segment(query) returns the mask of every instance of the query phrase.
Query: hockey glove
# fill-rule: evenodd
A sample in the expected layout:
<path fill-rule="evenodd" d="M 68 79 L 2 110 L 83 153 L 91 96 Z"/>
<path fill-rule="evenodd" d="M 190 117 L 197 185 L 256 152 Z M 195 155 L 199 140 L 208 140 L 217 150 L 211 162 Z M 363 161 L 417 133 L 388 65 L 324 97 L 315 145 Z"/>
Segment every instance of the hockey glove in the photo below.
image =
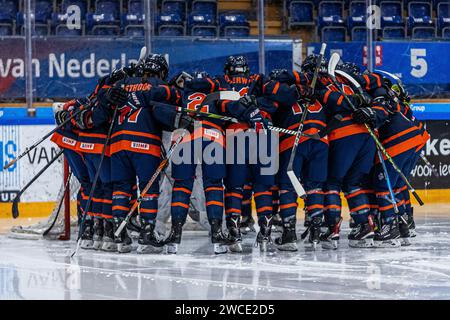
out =
<path fill-rule="evenodd" d="M 370 106 L 372 102 L 372 98 L 365 92 L 362 93 L 364 94 L 355 94 L 351 96 L 355 104 L 358 108 L 368 107 Z"/>
<path fill-rule="evenodd" d="M 128 99 L 128 93 L 123 88 L 117 87 L 113 87 L 108 89 L 105 95 L 106 100 L 109 102 L 113 105 L 119 107 L 121 107 L 127 103 Z"/>
<path fill-rule="evenodd" d="M 129 67 L 123 67 L 119 69 L 114 69 L 111 73 L 109 77 L 109 81 L 107 81 L 111 84 L 113 84 L 125 78 L 126 77 L 135 75 L 134 74 L 134 70 L 133 66 Z"/>
<path fill-rule="evenodd" d="M 371 127 L 373 128 L 375 126 L 376 122 L 376 113 L 372 108 L 368 107 L 363 107 L 365 108 L 360 108 L 353 112 L 352 116 L 353 120 L 357 123 L 362 124 L 366 123 L 367 124 Z"/>
<path fill-rule="evenodd" d="M 299 85 L 295 85 L 296 90 L 297 94 L 297 100 L 303 100 L 311 104 L 313 104 L 314 103 L 316 99 L 315 95 L 313 91 L 309 86 Z"/>
<path fill-rule="evenodd" d="M 70 115 L 68 114 L 71 112 L 64 110 L 63 110 L 55 113 L 55 116 L 56 123 L 59 127 Z"/>
<path fill-rule="evenodd" d="M 189 131 L 191 133 L 193 133 L 194 129 L 194 122 L 192 118 L 184 113 L 178 112 L 175 116 L 174 123 L 173 125 L 174 129 L 185 129 Z"/>
<path fill-rule="evenodd" d="M 265 113 L 261 111 L 257 108 L 252 108 L 249 113 L 248 116 L 248 121 L 251 127 L 251 128 L 255 129 L 258 134 L 261 130 L 267 130 L 269 126 L 270 125 L 268 120 L 266 116 L 265 118 Z"/>
<path fill-rule="evenodd" d="M 183 90 L 185 82 L 193 79 L 193 77 L 189 74 L 185 72 L 181 72 L 173 77 L 169 82 L 169 85 L 174 86 Z"/>
<path fill-rule="evenodd" d="M 84 130 L 89 129 L 93 127 L 92 116 L 92 111 L 88 109 L 84 109 L 86 110 L 83 110 L 76 116 L 72 119 L 72 123 L 77 127 L 82 130 Z"/>

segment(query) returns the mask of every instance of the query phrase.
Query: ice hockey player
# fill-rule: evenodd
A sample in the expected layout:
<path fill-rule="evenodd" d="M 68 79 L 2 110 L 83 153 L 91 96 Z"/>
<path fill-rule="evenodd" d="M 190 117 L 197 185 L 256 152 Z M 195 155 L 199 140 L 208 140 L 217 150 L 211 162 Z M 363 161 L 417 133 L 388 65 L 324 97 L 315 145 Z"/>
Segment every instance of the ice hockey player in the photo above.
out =
<path fill-rule="evenodd" d="M 77 205 L 78 221 L 81 222 L 81 217 L 86 206 L 86 201 L 90 192 L 91 186 L 88 170 L 81 154 L 77 151 L 79 146 L 78 135 L 79 131 L 72 122 L 68 122 L 68 123 L 56 131 L 51 138 L 52 141 L 64 150 L 64 156 L 68 163 L 73 174 L 80 183 L 80 188 L 77 197 Z M 55 119 L 58 126 L 62 124 L 65 120 L 73 114 L 74 110 L 77 110 L 79 106 L 83 105 L 83 102 L 79 100 L 70 100 L 62 105 L 62 107 L 55 112 Z"/>
<path fill-rule="evenodd" d="M 307 229 L 303 236 L 306 247 L 315 247 L 320 240 L 320 228 L 323 220 L 324 204 L 324 195 L 323 188 L 327 178 L 328 148 L 328 141 L 326 137 L 316 140 L 306 137 L 301 137 L 299 146 L 296 150 L 293 169 L 296 175 L 300 179 L 307 194 L 305 201 L 305 225 Z M 303 113 L 308 107 L 308 114 L 303 124 L 303 134 L 313 134 L 325 130 L 326 124 L 325 112 L 320 102 L 315 100 L 313 91 L 309 86 L 315 70 L 305 67 L 309 72 L 304 74 L 294 71 L 290 72 L 286 70 L 272 70 L 271 78 L 291 86 L 290 92 L 283 94 L 284 103 L 280 103 L 277 111 L 272 117 L 275 126 L 297 131 Z M 298 196 L 287 174 L 287 168 L 294 143 L 295 137 L 281 133 L 279 146 L 280 158 L 280 164 L 277 179 L 280 197 L 280 213 L 283 225 L 283 232 L 281 237 L 276 239 L 275 242 L 280 250 L 297 251 L 296 222 L 296 216 Z"/>
<path fill-rule="evenodd" d="M 161 138 L 163 129 L 172 131 L 180 126 L 184 126 L 185 120 L 189 121 L 189 117 L 183 116 L 176 118 L 176 107 L 170 108 L 153 105 L 150 101 L 162 101 L 177 104 L 179 96 L 160 98 L 158 94 L 158 90 L 152 91 L 155 87 L 169 92 L 171 90 L 166 81 L 169 70 L 168 65 L 164 57 L 158 54 L 149 54 L 145 59 L 136 65 L 136 70 L 133 76 L 127 76 L 117 82 L 105 92 L 104 96 L 98 98 L 106 105 L 119 107 L 120 115 L 111 137 L 112 178 L 114 182 L 113 204 L 114 232 L 118 228 L 129 211 L 133 200 L 133 188 L 138 178 L 139 190 L 143 190 L 155 172 L 161 161 Z M 137 253 L 157 253 L 163 251 L 164 241 L 156 236 L 155 227 L 158 206 L 159 184 L 157 179 L 152 185 L 146 194 L 142 195 L 139 210 L 139 222 L 141 230 L 138 241 Z M 119 252 L 131 252 L 131 240 L 124 228 L 119 237 L 114 238 Z"/>
<path fill-rule="evenodd" d="M 340 192 L 343 191 L 348 203 L 351 217 L 356 226 L 366 226 L 371 223 L 369 219 L 370 203 L 367 190 L 362 187 L 369 174 L 373 164 L 376 149 L 375 144 L 364 125 L 360 121 L 356 121 L 353 114 L 353 110 L 332 82 L 330 77 L 325 72 L 328 64 L 323 60 L 322 65 L 323 71 L 320 75 L 317 87 L 317 98 L 324 108 L 329 124 L 336 115 L 343 117 L 331 129 L 328 135 L 329 147 L 328 175 L 325 190 L 325 199 L 324 224 L 327 230 L 321 234 L 322 247 L 326 249 L 337 249 L 340 236 L 340 226 L 342 221 Z M 355 93 L 344 79 L 338 77 L 339 84 L 352 103 L 359 108 L 357 114 L 371 109 L 366 97 Z M 302 71 L 309 72 L 314 68 L 317 56 L 312 55 L 305 60 Z M 365 236 L 373 238 L 373 231 Z M 354 235 L 354 231 L 349 234 L 350 240 Z"/>
<path fill-rule="evenodd" d="M 226 222 L 230 237 L 237 243 L 241 241 L 241 234 L 239 228 L 242 209 L 242 203 L 244 187 L 250 180 L 253 184 L 253 191 L 260 230 L 257 235 L 257 244 L 261 245 L 261 250 L 267 250 L 267 245 L 271 240 L 271 234 L 273 210 L 272 201 L 272 188 L 275 183 L 274 175 L 266 174 L 261 174 L 262 165 L 258 159 L 256 164 L 249 164 L 250 152 L 257 153 L 254 146 L 250 147 L 247 142 L 245 153 L 245 164 L 227 164 L 227 175 L 225 179 L 225 206 Z M 270 114 L 276 110 L 277 102 L 267 98 L 278 90 L 279 83 L 272 81 L 267 82 L 262 74 L 251 74 L 246 58 L 242 56 L 229 56 L 224 67 L 224 75 L 216 77 L 220 84 L 221 90 L 231 90 L 238 91 L 243 97 L 240 101 L 240 105 L 245 107 L 250 115 L 250 125 L 242 123 L 228 125 L 227 134 L 234 129 L 233 137 L 241 132 L 246 132 L 250 127 L 255 128 L 257 133 L 262 129 L 266 129 L 270 121 Z M 236 154 L 243 151 L 231 150 L 227 147 L 227 153 L 231 151 L 236 161 Z M 270 134 L 259 136 L 270 141 Z M 221 108 L 225 108 L 227 103 L 223 103 Z"/>

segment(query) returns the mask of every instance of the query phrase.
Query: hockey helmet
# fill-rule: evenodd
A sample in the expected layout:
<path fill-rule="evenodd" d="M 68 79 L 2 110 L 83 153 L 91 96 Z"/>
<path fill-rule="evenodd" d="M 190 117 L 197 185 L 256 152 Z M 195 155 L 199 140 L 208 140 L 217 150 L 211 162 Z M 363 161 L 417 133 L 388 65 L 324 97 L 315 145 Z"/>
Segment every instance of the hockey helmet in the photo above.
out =
<path fill-rule="evenodd" d="M 248 74 L 250 71 L 249 66 L 247 60 L 245 56 L 239 55 L 241 56 L 230 56 L 228 57 L 224 66 L 224 73 L 228 75 L 243 74 Z"/>
<path fill-rule="evenodd" d="M 151 53 L 141 62 L 136 66 L 138 76 L 149 75 L 155 75 L 161 79 L 166 81 L 169 71 L 169 67 L 167 62 L 163 55 Z"/>
<path fill-rule="evenodd" d="M 303 62 L 302 61 L 301 68 L 302 72 L 314 73 L 316 68 L 317 62 L 320 56 L 316 54 L 312 54 L 308 56 L 307 56 Z M 322 56 L 322 60 L 320 66 L 319 72 L 322 73 L 327 73 L 328 62 L 326 58 Z"/>

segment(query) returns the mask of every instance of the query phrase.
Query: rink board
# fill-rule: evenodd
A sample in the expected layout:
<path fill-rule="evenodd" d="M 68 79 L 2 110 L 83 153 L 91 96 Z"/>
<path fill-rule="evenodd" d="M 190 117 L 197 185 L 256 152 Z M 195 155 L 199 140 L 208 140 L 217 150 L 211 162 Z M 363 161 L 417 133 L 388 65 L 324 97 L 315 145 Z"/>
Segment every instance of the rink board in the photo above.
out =
<path fill-rule="evenodd" d="M 426 147 L 426 156 L 439 171 L 441 178 L 435 178 L 420 159 L 412 174 L 412 183 L 418 190 L 424 202 L 428 204 L 449 203 L 450 195 L 450 140 L 449 121 L 444 119 L 450 119 L 450 103 L 418 103 L 413 106 L 417 117 L 426 121 L 427 128 L 432 137 Z M 37 107 L 36 117 L 28 117 L 25 108 L 0 108 L 0 162 L 3 166 L 54 127 L 51 107 Z M 47 139 L 28 155 L 7 170 L 0 169 L 0 218 L 6 218 L 11 216 L 11 203 L 19 191 L 42 167 L 46 165 L 57 152 L 57 146 Z M 62 183 L 62 167 L 61 158 L 56 164 L 49 168 L 21 197 L 20 211 L 21 217 L 42 217 L 47 216 L 53 207 L 58 192 Z M 300 208 L 304 207 L 301 202 Z"/>

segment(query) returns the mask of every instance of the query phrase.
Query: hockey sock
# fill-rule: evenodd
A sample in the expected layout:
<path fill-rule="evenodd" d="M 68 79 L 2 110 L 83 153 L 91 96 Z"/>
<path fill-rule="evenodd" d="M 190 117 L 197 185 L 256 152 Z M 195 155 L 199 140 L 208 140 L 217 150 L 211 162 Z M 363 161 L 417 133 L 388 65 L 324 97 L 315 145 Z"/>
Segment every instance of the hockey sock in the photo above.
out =
<path fill-rule="evenodd" d="M 112 215 L 115 217 L 124 218 L 130 210 L 131 206 L 131 202 L 133 185 L 134 181 L 123 181 L 119 182 L 113 182 L 112 207 Z"/>
<path fill-rule="evenodd" d="M 240 217 L 241 213 L 243 194 L 243 188 L 241 187 L 229 187 L 231 188 L 226 188 L 225 193 L 225 214 L 227 219 L 236 217 Z"/>
<path fill-rule="evenodd" d="M 377 191 L 376 194 L 379 210 L 379 211 L 384 222 L 388 223 L 389 222 L 393 220 L 395 216 L 394 206 L 391 201 L 389 193 L 389 191 Z"/>
<path fill-rule="evenodd" d="M 190 198 L 191 197 L 194 180 L 194 178 L 187 179 L 176 179 L 173 186 L 172 191 L 171 213 L 172 221 L 180 221 L 184 224 L 186 220 L 188 214 Z"/>
<path fill-rule="evenodd" d="M 223 216 L 224 200 L 224 190 L 223 185 L 221 179 L 215 179 L 203 178 L 204 189 L 206 202 L 206 208 L 208 220 L 215 219 L 222 220 Z"/>
<path fill-rule="evenodd" d="M 273 212 L 272 199 L 272 191 L 270 190 L 271 186 L 263 185 L 259 184 L 255 184 L 254 187 L 254 196 L 256 208 L 257 215 L 259 220 L 267 216 L 271 216 Z"/>
<path fill-rule="evenodd" d="M 252 210 L 251 204 L 251 200 L 253 195 L 253 188 L 251 184 L 245 184 L 244 187 L 242 203 L 242 217 L 246 217 L 251 216 Z"/>
<path fill-rule="evenodd" d="M 327 226 L 332 226 L 336 224 L 340 220 L 341 214 L 341 201 L 340 194 L 339 190 L 335 189 L 329 189 L 325 191 L 324 206 L 324 220 Z"/>
<path fill-rule="evenodd" d="M 274 186 L 271 188 L 272 194 L 272 198 L 273 214 L 278 214 L 279 212 L 280 197 L 279 194 L 279 188 L 278 186 Z"/>
<path fill-rule="evenodd" d="M 307 194 L 305 201 L 306 213 L 306 220 L 311 221 L 313 218 L 318 217 L 323 218 L 324 210 L 324 201 L 325 195 L 322 189 L 323 188 L 317 188 L 311 189 L 307 188 L 306 194 Z"/>
<path fill-rule="evenodd" d="M 158 183 L 152 185 L 150 188 L 141 198 L 139 213 L 141 218 L 145 221 L 149 222 L 155 220 L 157 215 L 158 209 L 159 185 Z M 140 181 L 139 184 L 140 191 L 144 189 L 148 182 L 149 181 Z"/>
<path fill-rule="evenodd" d="M 364 189 L 357 187 L 349 187 L 345 190 L 344 194 L 347 200 L 350 213 L 353 220 L 356 224 L 364 224 L 368 222 L 368 217 L 370 210 L 369 198 L 368 198 L 367 194 L 371 190 Z"/>
<path fill-rule="evenodd" d="M 412 215 L 412 209 L 410 197 L 410 193 L 407 187 L 405 187 L 402 192 L 402 196 L 404 201 L 405 209 L 405 213 L 409 215 L 409 216 Z"/>
<path fill-rule="evenodd" d="M 279 195 L 279 199 L 280 203 L 279 210 L 280 215 L 283 221 L 292 219 L 290 217 L 296 216 L 297 206 L 298 208 L 297 198 L 297 194 L 293 188 L 289 186 L 284 185 L 280 185 Z"/>
<path fill-rule="evenodd" d="M 111 182 L 107 183 L 101 183 L 102 193 L 102 214 L 104 218 L 112 218 L 112 203 L 113 183 Z"/>

